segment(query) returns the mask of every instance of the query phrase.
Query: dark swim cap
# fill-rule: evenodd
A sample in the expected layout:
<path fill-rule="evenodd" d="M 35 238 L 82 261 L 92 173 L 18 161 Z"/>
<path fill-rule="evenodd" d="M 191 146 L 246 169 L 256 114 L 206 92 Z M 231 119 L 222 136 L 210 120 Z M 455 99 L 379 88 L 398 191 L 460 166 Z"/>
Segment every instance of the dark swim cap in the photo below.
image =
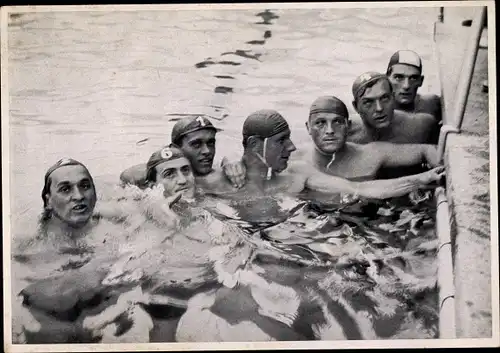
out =
<path fill-rule="evenodd" d="M 92 184 L 94 184 L 93 179 L 90 173 L 85 165 L 78 161 L 70 158 L 63 158 L 58 161 L 46 171 L 44 179 L 44 184 L 41 195 L 42 197 L 44 207 L 46 207 L 46 202 L 45 195 L 49 193 L 50 185 L 49 178 L 52 173 L 56 170 L 64 166 L 78 165 L 84 168 L 88 174 Z"/>
<path fill-rule="evenodd" d="M 251 136 L 258 136 L 262 138 L 267 138 L 289 129 L 289 126 L 287 122 L 280 113 L 274 110 L 263 109 L 255 112 L 248 116 L 245 121 L 242 129 L 243 143 L 245 146 L 247 139 Z"/>
<path fill-rule="evenodd" d="M 179 148 L 172 144 L 168 146 L 165 146 L 161 149 L 153 153 L 150 157 L 147 163 L 146 170 L 146 180 L 152 182 L 156 181 L 156 172 L 155 167 L 164 162 L 173 160 L 185 157 L 184 153 Z"/>
<path fill-rule="evenodd" d="M 218 132 L 223 130 L 217 128 L 211 123 L 209 119 L 203 116 L 188 116 L 178 121 L 174 126 L 171 133 L 171 142 L 175 144 L 179 145 L 180 139 L 187 134 L 197 131 L 205 129 L 209 129 Z"/>
<path fill-rule="evenodd" d="M 334 96 L 323 96 L 316 99 L 312 104 L 310 110 L 309 117 L 316 113 L 332 113 L 337 114 L 344 117 L 349 118 L 349 116 L 347 108 L 343 101 Z"/>
<path fill-rule="evenodd" d="M 361 95 L 363 95 L 367 86 L 378 81 L 382 79 L 387 81 L 390 84 L 388 77 L 384 74 L 376 72 L 366 72 L 361 75 L 357 77 L 353 84 L 352 88 L 352 92 L 355 100 L 357 101 Z"/>
<path fill-rule="evenodd" d="M 417 68 L 421 73 L 422 69 L 422 63 L 421 59 L 419 55 L 413 51 L 409 50 L 400 50 L 393 54 L 390 59 L 388 65 L 387 72 L 389 72 L 392 66 L 397 64 L 401 64 L 413 66 Z"/>

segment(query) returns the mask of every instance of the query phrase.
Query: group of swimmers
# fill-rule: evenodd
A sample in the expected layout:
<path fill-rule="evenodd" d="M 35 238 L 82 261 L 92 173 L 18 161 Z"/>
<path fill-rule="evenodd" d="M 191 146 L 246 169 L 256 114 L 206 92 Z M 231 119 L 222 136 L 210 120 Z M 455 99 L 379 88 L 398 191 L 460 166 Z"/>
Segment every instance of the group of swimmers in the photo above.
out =
<path fill-rule="evenodd" d="M 413 51 L 403 50 L 395 53 L 390 59 L 386 74 L 368 71 L 357 78 L 352 85 L 353 105 L 360 119 L 350 119 L 346 104 L 334 96 L 321 96 L 313 102 L 305 126 L 314 144 L 301 160 L 289 159 L 296 148 L 291 138 L 291 131 L 287 121 L 278 111 L 267 109 L 256 111 L 247 117 L 242 128 L 243 157 L 236 161 L 222 160 L 220 168 L 214 167 L 217 128 L 204 116 L 182 118 L 176 123 L 171 132 L 171 143 L 154 152 L 146 163 L 132 166 L 121 173 L 120 180 L 124 188 L 131 186 L 144 190 L 160 185 L 163 189 L 166 208 L 170 207 L 180 200 L 198 200 L 209 194 L 236 200 L 283 195 L 328 200 L 340 194 L 377 199 L 397 197 L 439 181 L 443 177 L 444 168 L 438 164 L 436 147 L 441 115 L 439 96 L 421 96 L 417 92 L 423 81 L 421 58 Z M 83 163 L 68 158 L 60 160 L 46 172 L 42 194 L 43 212 L 41 219 L 42 237 L 48 234 L 63 238 L 78 239 L 85 236 L 100 218 L 96 210 L 97 196 L 92 175 Z"/>

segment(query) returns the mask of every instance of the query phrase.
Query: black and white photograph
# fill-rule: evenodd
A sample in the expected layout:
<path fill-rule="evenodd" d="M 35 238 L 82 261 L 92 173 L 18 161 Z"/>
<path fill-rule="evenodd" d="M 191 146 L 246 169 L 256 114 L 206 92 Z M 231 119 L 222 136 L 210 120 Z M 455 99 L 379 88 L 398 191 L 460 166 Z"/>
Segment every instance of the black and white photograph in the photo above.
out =
<path fill-rule="evenodd" d="M 5 352 L 149 351 L 160 350 L 490 347 L 500 346 L 499 306 L 495 1 L 371 2 L 7 6 L 1 8 L 3 285 Z"/>

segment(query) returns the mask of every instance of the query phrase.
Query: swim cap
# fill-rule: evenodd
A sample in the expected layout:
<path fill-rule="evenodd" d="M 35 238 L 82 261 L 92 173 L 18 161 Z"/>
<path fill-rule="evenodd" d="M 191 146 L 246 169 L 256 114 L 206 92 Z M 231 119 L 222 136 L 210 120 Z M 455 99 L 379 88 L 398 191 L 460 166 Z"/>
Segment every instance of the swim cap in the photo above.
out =
<path fill-rule="evenodd" d="M 92 184 L 94 184 L 93 179 L 90 173 L 85 165 L 78 161 L 70 158 L 64 158 L 59 160 L 46 171 L 44 179 L 44 184 L 41 195 L 42 197 L 44 207 L 46 207 L 46 200 L 44 196 L 48 193 L 49 193 L 50 186 L 49 179 L 50 175 L 56 170 L 64 166 L 78 165 L 83 167 L 89 175 L 90 178 L 92 182 Z"/>
<path fill-rule="evenodd" d="M 385 79 L 386 81 L 390 83 L 387 76 L 384 74 L 376 72 L 366 72 L 361 75 L 357 77 L 353 84 L 352 88 L 352 92 L 355 100 L 359 98 L 358 96 L 363 94 L 365 89 L 370 83 L 375 82 L 381 79 Z"/>
<path fill-rule="evenodd" d="M 174 126 L 171 133 L 171 142 L 178 144 L 181 137 L 185 136 L 187 134 L 204 129 L 209 129 L 213 130 L 217 132 L 222 131 L 222 129 L 217 128 L 211 123 L 209 119 L 203 116 L 190 116 L 182 119 L 177 122 Z"/>
<path fill-rule="evenodd" d="M 348 110 L 345 104 L 341 100 L 334 96 L 323 96 L 316 99 L 312 104 L 310 108 L 310 112 L 309 117 L 316 113 L 322 113 L 320 112 L 330 113 L 334 113 L 344 117 L 349 118 Z"/>
<path fill-rule="evenodd" d="M 418 54 L 413 51 L 409 50 L 400 50 L 393 54 L 390 59 L 388 64 L 387 73 L 393 65 L 400 64 L 408 65 L 413 66 L 419 69 L 419 71 L 422 71 L 422 63 L 421 59 Z"/>
<path fill-rule="evenodd" d="M 156 172 L 155 167 L 160 164 L 164 162 L 173 160 L 185 157 L 184 153 L 177 147 L 172 144 L 168 146 L 165 146 L 161 149 L 153 153 L 150 157 L 147 163 L 146 170 L 146 181 L 156 181 Z"/>
<path fill-rule="evenodd" d="M 274 110 L 263 109 L 255 112 L 248 116 L 245 121 L 242 128 L 243 140 L 245 146 L 247 139 L 251 136 L 258 136 L 262 138 L 267 138 L 289 129 L 289 126 L 287 122 L 280 113 Z"/>

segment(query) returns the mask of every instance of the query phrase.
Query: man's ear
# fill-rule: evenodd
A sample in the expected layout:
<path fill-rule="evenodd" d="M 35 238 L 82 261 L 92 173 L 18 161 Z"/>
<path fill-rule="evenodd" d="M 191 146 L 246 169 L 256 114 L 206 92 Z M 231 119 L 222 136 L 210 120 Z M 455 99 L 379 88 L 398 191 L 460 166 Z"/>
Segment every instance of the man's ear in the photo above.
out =
<path fill-rule="evenodd" d="M 307 130 L 310 135 L 310 129 L 308 121 L 306 121 L 305 124 Z"/>
<path fill-rule="evenodd" d="M 355 111 L 359 113 L 356 102 L 354 99 L 352 102 L 352 105 L 355 110 Z"/>
<path fill-rule="evenodd" d="M 259 142 L 259 138 L 256 136 L 251 136 L 247 138 L 247 145 L 248 147 L 253 149 L 257 146 Z"/>
<path fill-rule="evenodd" d="M 420 76 L 418 87 L 421 87 L 424 81 L 425 76 L 424 78 L 424 76 Z"/>

